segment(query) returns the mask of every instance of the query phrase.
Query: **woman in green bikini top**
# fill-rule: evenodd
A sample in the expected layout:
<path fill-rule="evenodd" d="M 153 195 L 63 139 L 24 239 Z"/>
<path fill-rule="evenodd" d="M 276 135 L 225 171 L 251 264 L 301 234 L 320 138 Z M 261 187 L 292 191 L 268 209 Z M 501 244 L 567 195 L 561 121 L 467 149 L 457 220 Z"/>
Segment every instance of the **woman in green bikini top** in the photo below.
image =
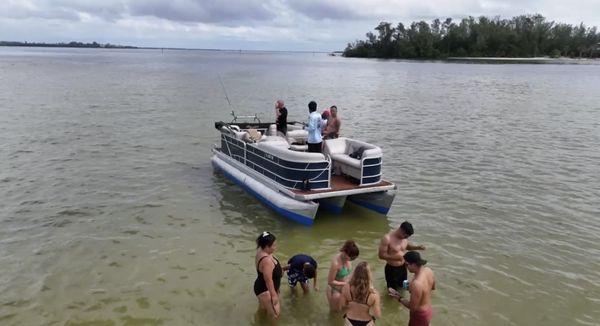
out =
<path fill-rule="evenodd" d="M 351 261 L 355 259 L 359 254 L 359 250 L 356 244 L 353 240 L 347 240 L 341 249 L 339 254 L 333 257 L 328 277 L 328 287 L 326 293 L 329 304 L 332 311 L 337 311 L 341 310 L 341 290 L 346 283 L 352 270 Z"/>

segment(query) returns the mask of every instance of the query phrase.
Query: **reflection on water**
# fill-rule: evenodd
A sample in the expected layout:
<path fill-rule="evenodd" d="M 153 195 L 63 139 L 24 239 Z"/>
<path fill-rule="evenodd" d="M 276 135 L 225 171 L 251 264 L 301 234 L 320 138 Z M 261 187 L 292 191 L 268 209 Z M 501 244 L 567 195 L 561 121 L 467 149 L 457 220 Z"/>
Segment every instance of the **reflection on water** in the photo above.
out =
<path fill-rule="evenodd" d="M 341 314 L 330 314 L 325 296 L 325 278 L 331 258 L 346 239 L 356 239 L 361 251 L 359 259 L 371 263 L 376 289 L 384 291 L 383 263 L 376 256 L 380 236 L 406 219 L 415 225 L 414 242 L 428 246 L 423 254 L 437 275 L 438 287 L 433 297 L 435 325 L 597 325 L 600 299 L 600 205 L 600 130 L 600 65 L 491 65 L 349 59 L 308 54 L 241 54 L 194 51 L 97 50 L 43 49 L 1 49 L 0 54 L 0 242 L 0 325 L 264 325 L 253 290 L 255 239 L 264 229 L 273 232 L 279 239 L 278 259 L 285 261 L 297 252 L 311 254 L 319 263 L 320 291 L 304 297 L 282 286 L 283 314 L 279 325 L 342 325 Z M 313 227 L 301 226 L 280 217 L 211 168 L 211 145 L 219 139 L 212 122 L 229 118 L 229 111 L 217 74 L 221 75 L 236 113 L 271 117 L 273 100 L 284 98 L 291 120 L 305 121 L 307 102 L 315 99 L 321 106 L 338 105 L 343 122 L 341 133 L 380 145 L 384 152 L 384 175 L 398 185 L 398 193 L 387 218 L 349 203 L 341 216 L 320 212 Z M 381 324 L 407 324 L 408 313 L 394 301 L 384 297 Z"/>

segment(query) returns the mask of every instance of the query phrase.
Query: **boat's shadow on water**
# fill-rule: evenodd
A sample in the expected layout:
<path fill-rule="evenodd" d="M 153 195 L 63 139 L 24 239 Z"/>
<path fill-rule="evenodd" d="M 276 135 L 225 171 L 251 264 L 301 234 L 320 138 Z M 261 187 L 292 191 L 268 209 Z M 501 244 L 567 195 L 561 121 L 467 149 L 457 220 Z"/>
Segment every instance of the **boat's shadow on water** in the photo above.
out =
<path fill-rule="evenodd" d="M 279 229 L 283 227 L 305 229 L 311 228 L 315 231 L 336 228 L 336 235 L 348 234 L 351 238 L 358 232 L 387 232 L 389 223 L 387 217 L 349 202 L 347 202 L 341 214 L 334 214 L 319 208 L 314 224 L 310 228 L 289 220 L 270 209 L 235 183 L 231 181 L 218 171 L 213 171 L 213 181 L 215 188 L 215 192 L 225 224 L 246 226 L 253 225 L 257 227 L 257 231 Z"/>

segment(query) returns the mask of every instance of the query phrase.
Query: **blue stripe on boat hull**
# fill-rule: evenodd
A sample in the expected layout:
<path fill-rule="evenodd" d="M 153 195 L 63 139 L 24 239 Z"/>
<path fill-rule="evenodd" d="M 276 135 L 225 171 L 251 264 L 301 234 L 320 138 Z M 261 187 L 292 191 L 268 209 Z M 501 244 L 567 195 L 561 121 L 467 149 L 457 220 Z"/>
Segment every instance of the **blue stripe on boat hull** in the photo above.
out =
<path fill-rule="evenodd" d="M 229 179 L 240 186 L 246 191 L 258 199 L 263 203 L 281 215 L 289 219 L 301 224 L 306 225 L 313 225 L 314 219 L 283 208 L 276 205 L 267 199 L 256 192 L 234 176 L 218 166 L 217 164 L 213 164 L 220 171 Z"/>
<path fill-rule="evenodd" d="M 395 191 L 383 191 L 385 192 L 372 193 L 368 193 L 348 196 L 348 200 L 358 205 L 374 211 L 381 214 L 387 215 L 393 202 L 395 195 Z"/>
<path fill-rule="evenodd" d="M 366 201 L 364 201 L 357 199 L 350 198 L 349 200 L 354 203 L 358 205 L 374 211 L 381 214 L 385 215 L 389 212 L 390 208 L 388 207 L 379 206 Z"/>

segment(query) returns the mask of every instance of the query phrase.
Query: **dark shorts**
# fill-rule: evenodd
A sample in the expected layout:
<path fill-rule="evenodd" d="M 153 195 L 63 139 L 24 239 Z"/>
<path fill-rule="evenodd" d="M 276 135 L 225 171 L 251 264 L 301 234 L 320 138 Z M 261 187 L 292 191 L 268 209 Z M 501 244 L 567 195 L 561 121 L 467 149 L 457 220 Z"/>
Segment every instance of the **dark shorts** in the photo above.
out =
<path fill-rule="evenodd" d="M 298 282 L 306 284 L 310 281 L 309 280 L 303 273 L 297 272 L 288 272 L 288 283 L 290 287 L 294 287 L 296 286 Z"/>
<path fill-rule="evenodd" d="M 402 289 L 402 287 L 404 280 L 407 280 L 408 273 L 407 272 L 406 265 L 398 266 L 392 266 L 386 263 L 385 270 L 385 278 L 388 288 L 392 288 L 398 291 Z"/>
<path fill-rule="evenodd" d="M 320 153 L 322 150 L 322 142 L 318 143 L 308 143 L 308 152 L 313 152 Z"/>

